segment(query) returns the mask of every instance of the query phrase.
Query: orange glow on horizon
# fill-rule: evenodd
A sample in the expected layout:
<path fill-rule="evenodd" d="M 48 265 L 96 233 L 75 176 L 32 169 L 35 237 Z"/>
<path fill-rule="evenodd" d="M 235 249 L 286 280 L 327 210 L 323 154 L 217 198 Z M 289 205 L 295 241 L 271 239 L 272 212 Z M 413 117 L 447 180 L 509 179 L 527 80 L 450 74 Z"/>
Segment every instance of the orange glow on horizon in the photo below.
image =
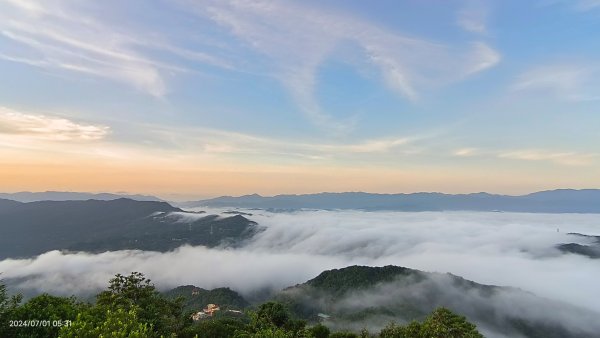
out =
<path fill-rule="evenodd" d="M 434 191 L 450 193 L 466 193 L 483 191 L 495 193 L 518 194 L 541 190 L 567 186 L 573 187 L 573 182 L 555 182 L 556 186 L 543 185 L 548 180 L 541 176 L 535 180 L 515 177 L 509 173 L 485 173 L 462 170 L 462 172 L 449 172 L 444 170 L 426 169 L 399 170 L 375 168 L 301 167 L 262 168 L 238 166 L 235 170 L 231 167 L 215 168 L 203 168 L 199 166 L 182 167 L 151 164 L 129 165 L 113 165 L 90 162 L 81 163 L 49 164 L 10 164 L 5 163 L 0 166 L 0 187 L 3 192 L 32 191 L 49 191 L 123 192 L 148 194 L 160 196 L 180 195 L 192 197 L 197 196 L 201 197 L 258 193 L 264 195 L 357 191 L 385 193 L 406 193 L 422 191 Z M 585 187 L 585 180 L 577 186 Z"/>

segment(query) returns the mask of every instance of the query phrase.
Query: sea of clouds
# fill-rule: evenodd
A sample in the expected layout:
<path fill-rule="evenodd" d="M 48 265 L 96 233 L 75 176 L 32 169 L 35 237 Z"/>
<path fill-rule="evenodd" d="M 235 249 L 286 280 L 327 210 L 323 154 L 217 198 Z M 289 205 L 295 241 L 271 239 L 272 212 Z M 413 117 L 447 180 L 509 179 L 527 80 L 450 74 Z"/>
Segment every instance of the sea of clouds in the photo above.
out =
<path fill-rule="evenodd" d="M 578 242 L 584 244 L 587 239 L 566 234 L 572 232 L 595 235 L 600 234 L 600 214 L 536 214 L 480 212 L 381 212 L 309 210 L 279 213 L 256 210 L 246 211 L 254 214 L 247 217 L 259 224 L 264 230 L 239 248 L 212 248 L 184 246 L 166 253 L 125 250 L 95 254 L 52 251 L 31 259 L 7 259 L 0 262 L 0 276 L 13 288 L 58 294 L 88 295 L 106 287 L 109 279 L 117 273 L 143 272 L 161 289 L 187 284 L 208 288 L 227 286 L 248 296 L 266 290 L 275 290 L 310 280 L 324 270 L 356 264 L 378 266 L 391 264 L 432 272 L 449 272 L 480 283 L 516 287 L 550 299 L 562 301 L 600 313 L 600 304 L 595 296 L 600 275 L 600 261 L 573 254 L 563 254 L 554 247 L 560 243 Z M 210 213 L 219 214 L 227 209 L 203 209 Z M 205 217 L 201 214 L 185 217 Z"/>

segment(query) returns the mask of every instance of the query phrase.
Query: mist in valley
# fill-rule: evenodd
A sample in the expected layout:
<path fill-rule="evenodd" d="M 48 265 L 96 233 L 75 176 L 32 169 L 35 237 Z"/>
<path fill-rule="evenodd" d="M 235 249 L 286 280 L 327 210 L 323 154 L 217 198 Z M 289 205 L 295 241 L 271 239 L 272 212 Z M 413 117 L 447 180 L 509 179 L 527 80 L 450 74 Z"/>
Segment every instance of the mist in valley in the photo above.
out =
<path fill-rule="evenodd" d="M 183 246 L 165 253 L 131 250 L 95 253 L 51 251 L 31 259 L 7 259 L 0 262 L 1 276 L 13 290 L 22 290 L 29 293 L 49 292 L 54 294 L 88 296 L 106 287 L 108 281 L 115 273 L 144 272 L 162 291 L 180 285 L 192 284 L 203 288 L 230 287 L 250 299 L 307 281 L 325 270 L 357 264 L 373 266 L 396 265 L 440 274 L 421 282 L 402 287 L 396 284 L 378 285 L 369 290 L 340 299 L 332 306 L 349 309 L 410 299 L 423 304 L 423 311 L 439 305 L 450 306 L 477 321 L 482 311 L 502 322 L 506 318 L 516 315 L 529 320 L 547 322 L 559 322 L 569 328 L 591 331 L 600 329 L 590 317 L 600 313 L 600 305 L 595 297 L 600 270 L 600 261 L 573 254 L 565 254 L 556 249 L 556 244 L 573 242 L 585 244 L 588 239 L 567 234 L 571 232 L 595 235 L 600 225 L 600 216 L 591 214 L 538 214 L 463 212 L 378 212 L 306 210 L 291 212 L 269 212 L 261 210 L 245 210 L 261 229 L 254 237 L 236 248 L 223 246 L 215 248 Z M 483 284 L 509 286 L 514 288 L 483 297 L 476 292 L 452 287 L 447 272 Z M 430 304 L 423 290 L 437 290 L 444 304 Z M 493 328 L 482 326 L 487 335 L 501 337 L 502 333 Z M 562 311 L 545 311 L 549 304 L 563 304 Z M 223 214 L 229 209 L 203 209 L 209 214 Z M 372 318 L 372 325 L 380 326 L 392 319 L 381 317 L 379 322 Z M 185 221 L 206 214 L 185 214 Z"/>

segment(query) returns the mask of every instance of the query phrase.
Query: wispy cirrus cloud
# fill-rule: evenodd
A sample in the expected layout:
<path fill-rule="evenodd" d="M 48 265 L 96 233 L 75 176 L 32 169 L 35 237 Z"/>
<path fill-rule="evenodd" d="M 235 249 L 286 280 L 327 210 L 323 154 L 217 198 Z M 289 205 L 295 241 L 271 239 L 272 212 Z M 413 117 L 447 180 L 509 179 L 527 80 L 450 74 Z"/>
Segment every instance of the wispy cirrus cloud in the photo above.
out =
<path fill-rule="evenodd" d="M 574 101 L 591 101 L 600 100 L 600 81 L 597 80 L 600 73 L 600 67 L 593 64 L 553 64 L 534 68 L 521 74 L 512 86 L 513 91 L 536 91 L 544 93 L 548 93 L 561 100 Z"/>
<path fill-rule="evenodd" d="M 316 97 L 318 68 L 328 59 L 334 57 L 339 48 L 348 46 L 368 64 L 380 70 L 381 77 L 387 86 L 409 100 L 417 100 L 421 91 L 432 86 L 459 80 L 471 74 L 482 71 L 495 65 L 500 59 L 500 54 L 482 41 L 472 45 L 468 42 L 457 47 L 382 28 L 366 20 L 346 13 L 325 8 L 311 7 L 303 3 L 259 1 L 205 1 L 200 4 L 185 0 L 184 5 L 194 9 L 199 16 L 210 19 L 227 29 L 251 49 L 267 57 L 275 67 L 275 75 L 289 91 L 301 109 L 314 123 L 342 131 L 352 128 L 352 122 L 335 120 L 323 110 Z"/>
<path fill-rule="evenodd" d="M 472 52 L 469 57 L 470 58 L 469 67 L 466 71 L 465 76 L 480 72 L 484 70 L 492 67 L 501 61 L 501 55 L 495 50 L 486 44 L 481 42 L 472 43 Z"/>
<path fill-rule="evenodd" d="M 0 33 L 4 43 L 4 59 L 16 62 L 30 61 L 24 63 L 47 69 L 63 70 L 109 79 L 131 85 L 154 96 L 163 96 L 166 91 L 165 84 L 157 66 L 150 60 L 134 49 L 127 37 L 120 34 L 114 29 L 91 17 L 72 3 L 57 1 L 37 2 L 25 0 L 21 1 L 11 1 L 3 5 L 0 11 Z"/>
<path fill-rule="evenodd" d="M 473 33 L 480 34 L 487 34 L 487 23 L 488 9 L 485 3 L 480 1 L 467 1 L 465 7 L 458 11 L 456 23 L 460 27 L 466 31 Z"/>
<path fill-rule="evenodd" d="M 153 28 L 147 27 L 143 30 L 125 27 L 123 23 L 109 21 L 110 16 L 97 14 L 99 3 L 89 3 L 52 0 L 41 2 L 29 0 L 11 0 L 0 4 L 0 40 L 3 44 L 0 48 L 0 58 L 6 60 L 55 71 L 65 71 L 123 83 L 156 97 L 163 97 L 167 92 L 166 77 L 170 74 L 189 70 L 172 62 L 166 62 L 152 55 L 148 50 L 156 50 L 210 66 L 225 68 L 232 68 L 227 62 L 219 57 L 200 50 L 191 50 L 179 47 L 170 43 L 168 38 L 154 32 Z"/>
<path fill-rule="evenodd" d="M 474 157 L 476 156 L 511 160 L 534 161 L 540 161 L 549 162 L 560 165 L 571 166 L 585 166 L 593 164 L 600 157 L 599 153 L 575 151 L 550 150 L 546 149 L 524 149 L 502 150 L 493 150 L 470 147 L 455 149 L 451 155 L 458 157 Z"/>
<path fill-rule="evenodd" d="M 577 166 L 589 165 L 594 160 L 598 158 L 599 154 L 592 153 L 570 152 L 559 152 L 543 150 L 530 149 L 528 150 L 521 150 L 505 152 L 498 154 L 499 158 L 533 161 L 547 161 L 562 165 Z"/>
<path fill-rule="evenodd" d="M 0 134 L 17 135 L 38 139 L 60 141 L 91 141 L 103 139 L 108 134 L 110 130 L 108 126 L 89 124 L 77 122 L 65 118 L 52 116 L 31 114 L 19 112 L 5 107 L 0 107 Z"/>
<path fill-rule="evenodd" d="M 242 71 L 275 77 L 287 90 L 299 108 L 314 124 L 342 134 L 354 128 L 357 121 L 352 117 L 336 119 L 322 107 L 318 99 L 320 69 L 328 59 L 340 57 L 340 47 L 357 55 L 353 66 L 374 68 L 386 86 L 408 100 L 416 102 L 427 89 L 455 82 L 494 66 L 501 58 L 499 53 L 486 43 L 469 41 L 453 44 L 417 37 L 387 28 L 346 12 L 300 2 L 240 1 L 182 1 L 183 7 L 165 6 L 173 12 L 164 13 L 159 24 L 149 25 L 141 20 L 112 19 L 111 12 L 127 18 L 138 13 L 124 3 L 106 7 L 96 2 L 12 0 L 0 3 L 0 59 L 53 71 L 59 71 L 119 82 L 156 97 L 163 97 L 169 92 L 168 79 L 180 73 L 196 71 L 196 64 L 227 70 Z M 193 12 L 201 19 L 185 29 L 168 23 L 177 20 L 182 8 L 187 12 Z M 159 26 L 179 27 L 171 30 Z M 216 38 L 212 33 L 225 35 Z"/>
<path fill-rule="evenodd" d="M 228 131 L 204 128 L 193 128 L 182 134 L 180 129 L 176 130 L 167 127 L 153 126 L 146 126 L 156 144 L 187 152 L 191 149 L 195 149 L 207 154 L 222 155 L 228 154 L 266 156 L 320 160 L 350 156 L 361 156 L 395 154 L 413 154 L 418 152 L 414 143 L 423 138 L 418 136 L 388 137 L 365 139 L 353 142 L 316 142 L 281 139 Z"/>
<path fill-rule="evenodd" d="M 73 166 L 108 163 L 114 164 L 121 163 L 153 163 L 157 165 L 165 162 L 167 158 L 172 161 L 179 160 L 183 157 L 181 152 L 120 140 L 121 135 L 108 125 L 90 122 L 75 118 L 51 113 L 41 113 L 34 111 L 14 109 L 0 106 L 0 162 L 9 165 L 15 164 L 20 167 L 25 167 L 25 163 L 36 163 L 36 165 L 50 165 L 58 163 L 63 164 L 69 163 Z M 207 160 L 200 155 L 195 159 Z M 192 157 L 187 153 L 187 158 Z"/>
<path fill-rule="evenodd" d="M 479 149 L 477 148 L 462 148 L 455 150 L 453 153 L 454 156 L 465 157 L 469 157 L 474 156 L 479 154 Z"/>
<path fill-rule="evenodd" d="M 224 160 L 234 158 L 238 160 L 245 156 L 286 160 L 309 160 L 313 161 L 373 157 L 391 155 L 409 155 L 420 151 L 415 143 L 427 136 L 392 136 L 362 139 L 350 142 L 295 140 L 262 136 L 238 132 L 200 127 L 171 127 L 162 125 L 146 124 L 140 126 L 141 130 L 132 141 L 128 138 L 123 139 L 118 127 L 115 131 L 107 125 L 85 122 L 78 119 L 51 114 L 41 114 L 36 112 L 19 110 L 0 106 L 0 148 L 14 155 L 14 151 L 62 154 L 66 156 L 82 156 L 86 158 L 123 160 L 128 161 L 134 159 L 145 160 L 162 158 L 193 163 L 197 161 L 210 161 L 220 163 Z"/>

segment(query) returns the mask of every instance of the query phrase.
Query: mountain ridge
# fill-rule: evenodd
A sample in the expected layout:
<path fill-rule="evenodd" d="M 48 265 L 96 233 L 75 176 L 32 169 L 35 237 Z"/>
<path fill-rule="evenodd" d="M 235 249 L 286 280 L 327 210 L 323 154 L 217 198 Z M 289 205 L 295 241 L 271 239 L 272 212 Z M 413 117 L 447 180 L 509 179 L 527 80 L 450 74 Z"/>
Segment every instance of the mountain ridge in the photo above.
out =
<path fill-rule="evenodd" d="M 85 200 L 91 199 L 98 200 L 112 200 L 122 198 L 127 198 L 139 201 L 158 201 L 165 202 L 165 200 L 159 198 L 151 195 L 133 194 L 105 193 L 74 192 L 66 191 L 50 191 L 38 192 L 20 191 L 22 192 L 8 193 L 0 193 L 0 199 L 7 199 L 20 202 L 52 201 L 62 201 Z"/>
<path fill-rule="evenodd" d="M 373 324 L 377 330 L 390 321 L 405 322 L 422 319 L 435 308 L 441 306 L 466 317 L 478 326 L 486 336 L 563 338 L 570 337 L 595 337 L 596 331 L 584 330 L 571 323 L 574 318 L 592 320 L 599 315 L 595 312 L 568 304 L 543 298 L 517 288 L 511 287 L 481 284 L 449 273 L 428 272 L 394 265 L 378 266 L 353 265 L 342 268 L 323 271 L 316 277 L 301 284 L 286 288 L 274 296 L 274 300 L 284 303 L 298 317 L 312 322 L 321 321 L 334 328 L 351 328 L 356 331 Z M 553 320 L 548 321 L 537 316 L 533 310 L 539 308 L 553 315 Z"/>
<path fill-rule="evenodd" d="M 113 200 L 57 201 L 17 202 L 9 200 L 0 200 L 0 259 L 6 258 L 29 257 L 53 250 L 63 250 L 97 252 L 132 249 L 166 252 L 186 244 L 193 245 L 215 246 L 225 242 L 234 243 L 252 235 L 257 224 L 240 215 L 225 217 L 186 212 L 165 202 L 151 201 L 138 201 L 125 198 Z"/>
<path fill-rule="evenodd" d="M 492 194 L 483 192 L 464 194 L 450 194 L 435 192 L 427 192 L 388 194 L 357 192 L 349 192 L 333 193 L 327 192 L 311 194 L 284 194 L 272 196 L 262 196 L 257 194 L 247 195 L 237 197 L 225 196 L 209 199 L 179 203 L 175 204 L 184 207 L 227 207 L 254 208 L 278 210 L 303 209 L 348 209 L 371 210 L 410 211 L 495 211 L 545 213 L 600 213 L 600 189 L 557 189 L 535 192 L 523 195 L 508 195 Z"/>
<path fill-rule="evenodd" d="M 364 328 L 377 332 L 390 322 L 407 323 L 413 320 L 422 320 L 437 307 L 449 308 L 452 312 L 466 316 L 469 321 L 475 323 L 485 336 L 495 337 L 568 338 L 594 338 L 599 325 L 584 329 L 572 324 L 573 318 L 586 321 L 595 319 L 599 315 L 593 311 L 537 296 L 532 293 L 513 287 L 482 284 L 450 273 L 429 272 L 395 265 L 375 266 L 352 265 L 323 271 L 313 278 L 302 283 L 287 287 L 265 299 L 250 302 L 235 291 L 228 288 L 205 289 L 191 285 L 180 286 L 162 293 L 170 298 L 183 297 L 186 311 L 198 311 L 210 303 L 217 304 L 223 308 L 252 309 L 264 301 L 281 302 L 292 314 L 294 318 L 305 320 L 312 324 L 321 323 L 334 330 L 349 330 L 357 332 Z M 540 308 L 551 315 L 539 317 L 534 310 Z"/>

